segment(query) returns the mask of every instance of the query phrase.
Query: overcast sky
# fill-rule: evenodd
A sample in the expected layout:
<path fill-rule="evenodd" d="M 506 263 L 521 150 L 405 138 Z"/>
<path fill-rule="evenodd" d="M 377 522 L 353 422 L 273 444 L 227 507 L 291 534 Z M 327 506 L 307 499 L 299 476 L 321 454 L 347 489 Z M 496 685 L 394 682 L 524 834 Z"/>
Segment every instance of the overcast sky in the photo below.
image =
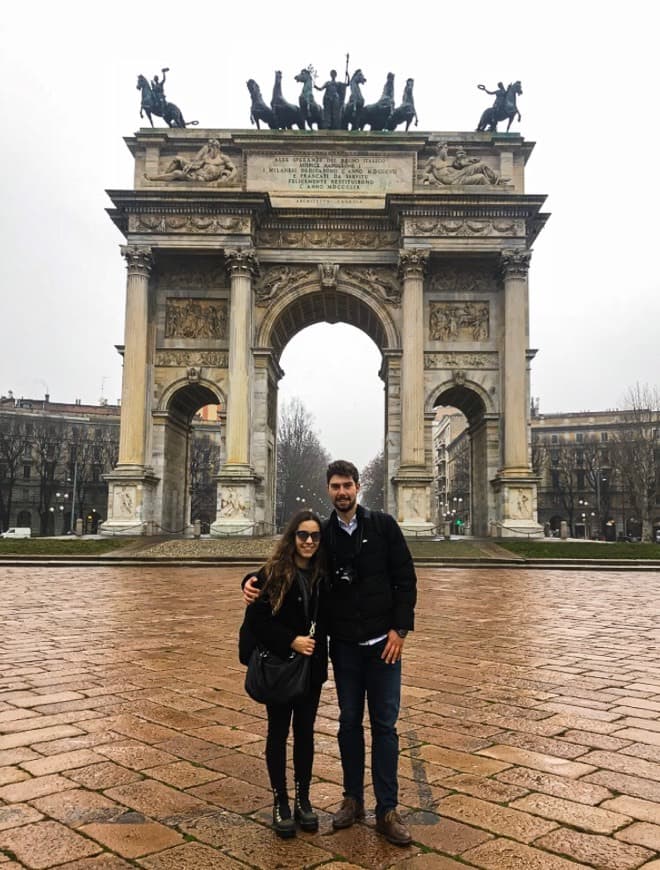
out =
<path fill-rule="evenodd" d="M 294 102 L 299 91 L 292 75 L 311 62 L 324 78 L 332 66 L 343 71 L 346 51 L 369 79 L 363 91 L 369 103 L 379 98 L 387 71 L 395 72 L 397 103 L 406 78 L 414 77 L 419 131 L 472 131 L 489 100 L 475 86 L 521 79 L 524 92 L 518 103 L 523 122 L 511 128 L 537 144 L 526 173 L 527 193 L 546 194 L 551 218 L 535 245 L 530 276 L 531 346 L 540 349 L 533 366 L 532 392 L 544 411 L 603 409 L 619 406 L 626 388 L 636 382 L 659 383 L 658 325 L 660 321 L 657 205 L 660 183 L 655 134 L 658 130 L 657 31 L 650 2 L 490 3 L 387 5 L 380 3 L 299 4 L 280 0 L 271 4 L 170 3 L 38 3 L 11 3 L 0 20 L 3 201 L 0 211 L 2 254 L 0 261 L 1 312 L 0 393 L 38 397 L 48 388 L 53 401 L 116 399 L 121 393 L 121 365 L 113 345 L 123 342 L 125 271 L 119 248 L 122 238 L 103 210 L 112 204 L 103 191 L 131 187 L 133 161 L 122 139 L 140 127 L 137 73 L 152 76 L 168 65 L 167 98 L 204 127 L 249 128 L 249 97 L 244 81 L 253 76 L 270 95 L 274 69 L 284 70 L 284 97 Z M 299 395 L 314 416 L 321 439 L 333 455 L 349 456 L 364 464 L 382 444 L 383 388 L 377 376 L 381 355 L 367 337 L 350 327 L 320 325 L 301 332 L 284 351 L 281 396 Z"/>

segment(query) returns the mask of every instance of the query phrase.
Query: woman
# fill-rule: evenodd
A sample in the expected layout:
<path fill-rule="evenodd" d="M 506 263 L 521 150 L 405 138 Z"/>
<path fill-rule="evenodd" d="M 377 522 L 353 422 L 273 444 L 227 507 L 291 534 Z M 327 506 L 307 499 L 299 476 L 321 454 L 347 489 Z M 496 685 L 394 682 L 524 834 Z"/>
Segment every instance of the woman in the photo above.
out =
<path fill-rule="evenodd" d="M 258 643 L 282 658 L 286 658 L 292 650 L 303 655 L 312 657 L 309 693 L 291 703 L 267 704 L 268 728 L 266 748 L 266 763 L 274 797 L 273 828 L 281 838 L 295 837 L 295 819 L 305 831 L 318 831 L 318 817 L 311 807 L 309 795 L 314 749 L 314 726 L 322 685 L 327 678 L 327 640 L 322 618 L 322 608 L 318 608 L 318 613 L 314 636 L 310 636 L 310 620 L 305 613 L 304 589 L 307 598 L 309 618 L 313 614 L 322 595 L 323 567 L 321 548 L 321 520 L 311 510 L 301 510 L 292 517 L 269 562 L 256 574 L 262 595 L 246 610 L 246 623 Z M 293 723 L 293 756 L 295 779 L 294 819 L 291 814 L 286 781 L 286 743 L 292 719 Z"/>

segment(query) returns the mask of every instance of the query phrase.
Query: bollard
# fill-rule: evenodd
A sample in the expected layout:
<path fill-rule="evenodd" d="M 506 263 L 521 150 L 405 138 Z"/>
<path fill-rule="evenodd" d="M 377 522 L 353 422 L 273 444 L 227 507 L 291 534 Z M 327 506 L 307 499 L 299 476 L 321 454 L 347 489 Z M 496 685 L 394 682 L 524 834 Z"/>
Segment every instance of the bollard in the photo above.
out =
<path fill-rule="evenodd" d="M 450 540 L 451 536 L 451 523 L 449 522 L 444 522 L 443 525 L 443 531 L 444 539 L 446 540 Z"/>
<path fill-rule="evenodd" d="M 201 538 L 201 522 L 198 518 L 193 523 L 193 538 L 197 539 Z"/>
<path fill-rule="evenodd" d="M 74 534 L 79 537 L 81 537 L 83 533 L 83 522 L 82 518 L 77 518 L 75 522 Z"/>
<path fill-rule="evenodd" d="M 562 520 L 560 524 L 560 537 L 563 541 L 569 537 L 568 525 L 566 521 Z"/>
<path fill-rule="evenodd" d="M 145 526 L 145 536 L 153 536 L 155 533 L 154 525 L 154 521 L 148 521 L 144 524 Z"/>

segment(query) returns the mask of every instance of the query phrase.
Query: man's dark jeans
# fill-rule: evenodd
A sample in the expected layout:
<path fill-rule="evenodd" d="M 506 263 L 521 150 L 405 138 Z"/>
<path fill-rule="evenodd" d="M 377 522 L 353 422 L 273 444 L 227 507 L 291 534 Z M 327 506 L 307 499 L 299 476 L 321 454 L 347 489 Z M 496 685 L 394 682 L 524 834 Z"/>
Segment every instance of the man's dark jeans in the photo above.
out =
<path fill-rule="evenodd" d="M 399 746 L 396 725 L 400 707 L 401 663 L 387 664 L 381 659 L 386 640 L 367 647 L 331 639 L 330 650 L 340 710 L 339 744 L 344 778 L 344 794 L 363 803 L 364 783 L 365 749 L 363 722 L 365 695 L 367 700 L 372 734 L 372 748 L 371 759 L 373 783 L 376 800 L 376 814 L 379 818 L 398 805 L 398 782 L 397 775 Z"/>

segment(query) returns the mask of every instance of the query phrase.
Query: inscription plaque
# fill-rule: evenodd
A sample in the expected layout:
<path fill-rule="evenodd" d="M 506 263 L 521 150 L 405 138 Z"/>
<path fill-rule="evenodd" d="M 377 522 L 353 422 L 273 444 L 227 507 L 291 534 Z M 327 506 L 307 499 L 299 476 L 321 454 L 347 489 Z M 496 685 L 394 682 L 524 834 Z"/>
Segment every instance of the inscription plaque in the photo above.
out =
<path fill-rule="evenodd" d="M 289 154 L 277 154 L 266 152 L 252 152 L 247 157 L 246 187 L 248 191 L 269 191 L 273 204 L 291 207 L 308 207 L 313 204 L 343 208 L 350 207 L 382 207 L 386 192 L 412 192 L 414 172 L 414 156 L 410 154 L 390 154 L 346 152 L 328 152 L 301 152 Z"/>

